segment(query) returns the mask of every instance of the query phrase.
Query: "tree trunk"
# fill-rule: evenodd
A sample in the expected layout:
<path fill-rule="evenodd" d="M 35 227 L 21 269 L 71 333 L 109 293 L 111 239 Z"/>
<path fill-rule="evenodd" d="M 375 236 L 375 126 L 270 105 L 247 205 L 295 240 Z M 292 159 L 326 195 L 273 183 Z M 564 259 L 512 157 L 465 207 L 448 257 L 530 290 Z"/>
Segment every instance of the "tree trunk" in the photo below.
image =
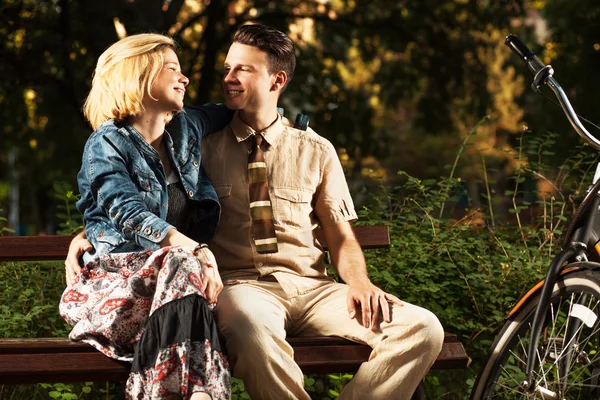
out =
<path fill-rule="evenodd" d="M 224 30 L 219 28 L 219 23 L 226 19 L 228 2 L 223 0 L 212 0 L 207 8 L 207 20 L 203 36 L 204 48 L 204 53 L 203 62 L 201 70 L 201 77 L 198 86 L 196 102 L 199 105 L 209 102 L 212 96 L 212 92 L 215 82 L 215 69 L 218 53 L 222 45 L 225 38 L 219 37 L 218 32 Z"/>

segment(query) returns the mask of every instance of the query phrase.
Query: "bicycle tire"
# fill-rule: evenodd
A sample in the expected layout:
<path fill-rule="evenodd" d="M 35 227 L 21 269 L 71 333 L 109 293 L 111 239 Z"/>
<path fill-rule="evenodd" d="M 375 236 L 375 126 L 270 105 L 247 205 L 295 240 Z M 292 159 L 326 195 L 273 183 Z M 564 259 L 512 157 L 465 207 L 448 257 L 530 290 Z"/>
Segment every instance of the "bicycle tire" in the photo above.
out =
<path fill-rule="evenodd" d="M 591 268 L 595 263 L 577 263 L 585 269 L 559 278 L 553 289 L 550 306 L 537 347 L 537 358 L 534 370 L 534 380 L 540 385 L 534 393 L 526 393 L 520 385 L 525 379 L 525 369 L 531 324 L 540 297 L 539 293 L 534 297 L 505 324 L 492 345 L 488 360 L 483 366 L 473 387 L 471 396 L 471 400 L 496 399 L 600 399 L 600 391 L 598 387 L 598 377 L 600 373 L 600 288 L 600 274 L 589 269 L 585 270 L 586 264 Z M 560 390 L 558 360 L 564 360 L 568 355 L 573 362 L 567 362 L 567 383 L 564 392 Z M 565 351 L 564 334 L 570 322 L 572 328 L 578 326 L 574 339 L 569 343 L 578 344 Z M 574 304 L 584 301 L 580 306 Z"/>

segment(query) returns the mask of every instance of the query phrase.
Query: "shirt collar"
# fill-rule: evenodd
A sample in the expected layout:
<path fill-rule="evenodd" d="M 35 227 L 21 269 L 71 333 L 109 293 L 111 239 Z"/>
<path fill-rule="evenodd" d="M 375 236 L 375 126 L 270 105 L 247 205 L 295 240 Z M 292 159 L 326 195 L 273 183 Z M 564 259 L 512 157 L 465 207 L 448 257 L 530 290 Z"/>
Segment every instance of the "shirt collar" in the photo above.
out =
<path fill-rule="evenodd" d="M 270 146 L 274 147 L 278 139 L 285 129 L 285 127 L 282 121 L 279 113 L 277 113 L 277 120 L 267 128 L 257 132 L 240 119 L 239 115 L 239 111 L 236 111 L 230 124 L 230 127 L 238 142 L 241 142 L 256 134 L 262 134 L 265 140 Z"/>

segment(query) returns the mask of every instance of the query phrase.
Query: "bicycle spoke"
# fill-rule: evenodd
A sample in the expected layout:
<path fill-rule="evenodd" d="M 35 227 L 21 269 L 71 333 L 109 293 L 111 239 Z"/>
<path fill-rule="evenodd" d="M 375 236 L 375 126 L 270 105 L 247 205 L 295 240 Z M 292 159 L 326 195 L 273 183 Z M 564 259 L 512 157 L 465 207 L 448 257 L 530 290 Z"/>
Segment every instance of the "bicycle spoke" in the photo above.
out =
<path fill-rule="evenodd" d="M 564 285 L 565 289 L 561 289 L 562 294 L 553 293 L 543 325 L 543 329 L 534 348 L 535 365 L 531 377 L 534 384 L 530 393 L 521 386 L 526 379 L 525 372 L 528 360 L 528 350 L 531 340 L 531 328 L 536 302 L 529 307 L 527 316 L 518 326 L 513 322 L 507 324 L 509 336 L 501 341 L 502 347 L 497 350 L 495 363 L 496 367 L 483 390 L 486 399 L 514 400 L 519 399 L 546 399 L 551 398 L 566 399 L 599 400 L 594 391 L 597 387 L 593 379 L 594 368 L 600 365 L 600 318 L 592 319 L 600 314 L 600 276 L 593 290 L 587 288 L 585 278 L 581 287 L 570 289 L 570 285 Z"/>

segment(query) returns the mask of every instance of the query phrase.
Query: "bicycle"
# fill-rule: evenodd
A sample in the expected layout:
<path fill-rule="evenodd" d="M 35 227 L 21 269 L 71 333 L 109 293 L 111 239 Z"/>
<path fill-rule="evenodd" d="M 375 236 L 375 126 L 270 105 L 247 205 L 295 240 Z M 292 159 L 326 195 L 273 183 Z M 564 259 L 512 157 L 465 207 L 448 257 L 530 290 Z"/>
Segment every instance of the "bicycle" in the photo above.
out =
<path fill-rule="evenodd" d="M 520 399 L 527 398 L 560 400 L 565 399 L 600 399 L 600 301 L 600 220 L 598 216 L 600 203 L 600 163 L 594 177 L 593 182 L 571 220 L 562 249 L 553 259 L 544 279 L 532 288 L 520 300 L 507 316 L 507 320 L 491 347 L 488 359 L 480 371 L 471 393 L 471 399 Z M 553 76 L 554 71 L 550 65 L 545 65 L 513 34 L 506 36 L 505 44 L 519 56 L 534 75 L 532 87 L 536 90 L 545 84 L 551 88 L 575 131 L 595 149 L 600 150 L 600 141 L 588 132 L 573 109 L 565 93 Z"/>

